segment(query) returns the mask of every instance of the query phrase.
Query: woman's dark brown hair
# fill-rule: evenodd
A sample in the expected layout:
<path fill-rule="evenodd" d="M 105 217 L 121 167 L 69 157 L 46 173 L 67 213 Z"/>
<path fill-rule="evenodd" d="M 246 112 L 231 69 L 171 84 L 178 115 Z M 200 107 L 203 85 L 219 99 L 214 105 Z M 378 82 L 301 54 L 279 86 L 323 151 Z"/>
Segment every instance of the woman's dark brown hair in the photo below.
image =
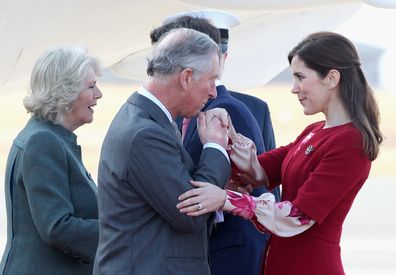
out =
<path fill-rule="evenodd" d="M 325 78 L 329 71 L 333 69 L 338 70 L 340 74 L 340 93 L 341 99 L 352 120 L 353 125 L 361 132 L 363 139 L 364 152 L 370 160 L 374 160 L 378 156 L 379 150 L 379 146 L 383 140 L 383 136 L 379 128 L 379 124 L 380 116 L 378 106 L 374 97 L 372 90 L 368 84 L 360 65 L 359 57 L 356 49 L 352 42 L 340 34 L 329 32 L 317 32 L 308 36 L 289 52 L 288 58 L 290 65 L 294 56 L 298 56 L 305 64 L 309 68 L 316 71 L 320 77 Z"/>

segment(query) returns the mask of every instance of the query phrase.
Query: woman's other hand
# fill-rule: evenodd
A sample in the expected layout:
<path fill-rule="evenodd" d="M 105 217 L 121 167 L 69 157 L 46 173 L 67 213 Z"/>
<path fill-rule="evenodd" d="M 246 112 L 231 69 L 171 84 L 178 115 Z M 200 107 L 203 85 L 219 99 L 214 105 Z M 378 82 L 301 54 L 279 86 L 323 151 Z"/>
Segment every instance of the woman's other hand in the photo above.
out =
<path fill-rule="evenodd" d="M 234 180 L 235 178 L 235 176 L 231 177 L 230 177 L 227 183 L 224 188 L 224 189 L 228 190 L 235 191 L 239 192 L 243 194 L 249 194 L 253 191 L 253 187 L 252 184 L 247 184 L 243 183 L 238 179 L 239 180 Z M 256 183 L 255 180 L 254 183 Z"/>
<path fill-rule="evenodd" d="M 185 213 L 189 216 L 197 216 L 218 210 L 224 206 L 226 198 L 226 191 L 210 183 L 190 180 L 190 182 L 195 188 L 188 191 L 182 194 L 178 198 L 180 202 L 176 206 L 181 213 Z"/>

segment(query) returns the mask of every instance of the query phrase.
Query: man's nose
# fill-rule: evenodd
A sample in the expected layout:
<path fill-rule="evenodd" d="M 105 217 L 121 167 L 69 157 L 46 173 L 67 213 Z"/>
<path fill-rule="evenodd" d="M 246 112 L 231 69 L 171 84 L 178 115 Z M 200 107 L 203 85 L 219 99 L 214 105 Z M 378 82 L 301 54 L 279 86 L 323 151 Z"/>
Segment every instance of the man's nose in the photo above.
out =
<path fill-rule="evenodd" d="M 209 92 L 209 97 L 213 99 L 217 97 L 217 91 L 215 83 L 213 83 Z"/>

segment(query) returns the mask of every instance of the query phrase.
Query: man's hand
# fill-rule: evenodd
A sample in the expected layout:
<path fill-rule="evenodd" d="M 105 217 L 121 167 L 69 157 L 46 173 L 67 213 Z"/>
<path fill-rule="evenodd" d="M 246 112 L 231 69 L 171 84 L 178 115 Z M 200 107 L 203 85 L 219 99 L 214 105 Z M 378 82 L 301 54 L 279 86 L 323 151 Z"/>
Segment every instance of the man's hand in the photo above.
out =
<path fill-rule="evenodd" d="M 220 120 L 222 124 L 222 126 L 227 127 L 229 126 L 229 122 L 230 118 L 226 110 L 222 108 L 215 108 L 205 112 L 206 122 L 207 124 L 211 122 L 212 120 L 216 118 Z"/>
<path fill-rule="evenodd" d="M 215 143 L 221 146 L 226 150 L 228 146 L 228 130 L 229 118 L 228 114 L 225 109 L 219 108 L 214 108 L 204 113 L 200 113 L 198 119 L 197 128 L 198 126 L 198 131 L 202 144 L 209 143 Z"/>

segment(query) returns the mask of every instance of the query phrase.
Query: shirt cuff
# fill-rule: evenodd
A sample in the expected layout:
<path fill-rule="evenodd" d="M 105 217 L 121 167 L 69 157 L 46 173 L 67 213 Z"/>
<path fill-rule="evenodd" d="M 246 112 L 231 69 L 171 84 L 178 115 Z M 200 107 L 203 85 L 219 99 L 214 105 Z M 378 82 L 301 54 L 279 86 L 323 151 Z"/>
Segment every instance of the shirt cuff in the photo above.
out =
<path fill-rule="evenodd" d="M 208 142 L 210 143 L 207 143 L 203 145 L 203 149 L 208 148 L 212 148 L 220 150 L 227 159 L 229 163 L 230 161 L 227 151 L 220 145 L 216 143 Z"/>
<path fill-rule="evenodd" d="M 224 222 L 224 216 L 223 211 L 219 210 L 216 210 L 215 213 L 215 218 L 214 223 L 217 223 Z"/>

